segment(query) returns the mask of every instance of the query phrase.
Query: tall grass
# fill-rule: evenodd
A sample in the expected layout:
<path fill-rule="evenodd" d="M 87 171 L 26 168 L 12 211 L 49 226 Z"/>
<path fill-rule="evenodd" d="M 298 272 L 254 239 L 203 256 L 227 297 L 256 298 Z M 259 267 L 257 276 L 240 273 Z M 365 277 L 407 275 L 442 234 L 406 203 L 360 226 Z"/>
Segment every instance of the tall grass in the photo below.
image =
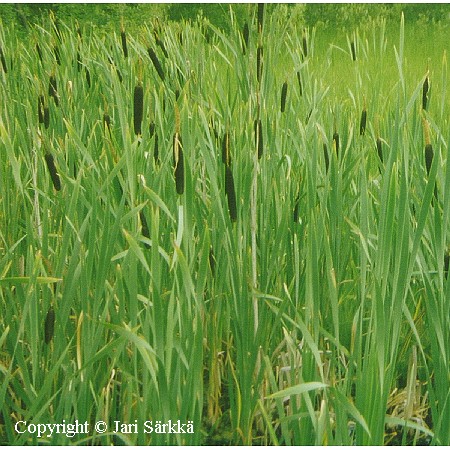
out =
<path fill-rule="evenodd" d="M 38 444 L 262 444 L 315 445 L 450 444 L 450 296 L 445 264 L 449 243 L 450 192 L 448 71 L 445 52 L 433 63 L 405 57 L 405 23 L 401 18 L 398 36 L 387 35 L 384 25 L 364 34 L 356 29 L 346 40 L 321 48 L 316 42 L 320 31 L 303 29 L 290 19 L 282 5 L 271 15 L 257 5 L 249 5 L 244 35 L 240 21 L 231 14 L 229 35 L 203 21 L 163 25 L 156 34 L 148 25 L 136 36 L 128 30 L 106 35 L 60 22 L 57 31 L 52 18 L 34 29 L 40 52 L 17 39 L 12 26 L 1 26 L 0 43 L 7 70 L 0 71 L 0 312 L 3 319 L 0 325 L 0 442 L 13 445 Z M 113 433 L 114 421 L 130 423 L 149 420 L 193 422 L 194 434 Z M 70 438 L 60 433 L 42 437 L 13 431 L 18 420 L 36 423 L 89 422 L 91 433 Z M 108 423 L 109 431 L 101 435 L 91 429 L 99 419 Z M 60 64 L 55 60 L 54 43 L 58 44 Z M 433 157 L 425 157 L 426 146 L 432 146 Z M 50 120 L 44 124 L 45 106 Z"/>

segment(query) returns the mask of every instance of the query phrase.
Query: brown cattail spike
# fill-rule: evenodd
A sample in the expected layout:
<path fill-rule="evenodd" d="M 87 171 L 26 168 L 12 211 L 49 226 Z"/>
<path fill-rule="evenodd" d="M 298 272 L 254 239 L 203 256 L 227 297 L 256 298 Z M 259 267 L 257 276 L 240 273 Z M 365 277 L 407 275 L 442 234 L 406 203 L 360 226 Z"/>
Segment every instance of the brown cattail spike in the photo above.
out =
<path fill-rule="evenodd" d="M 46 315 L 44 329 L 44 340 L 46 345 L 48 345 L 51 341 L 53 337 L 54 333 L 55 315 L 55 313 L 51 305 Z"/>
<path fill-rule="evenodd" d="M 262 124 L 260 119 L 256 119 L 255 122 L 254 126 L 255 138 L 255 143 L 257 150 L 259 160 L 262 157 L 263 153 L 263 139 Z"/>
<path fill-rule="evenodd" d="M 360 135 L 363 136 L 364 136 L 366 128 L 367 114 L 367 112 L 365 108 L 364 108 L 361 114 L 360 125 Z"/>
<path fill-rule="evenodd" d="M 85 69 L 85 73 L 86 81 L 89 89 L 91 86 L 91 79 L 90 72 L 86 66 Z"/>
<path fill-rule="evenodd" d="M 182 144 L 181 137 L 179 133 L 175 132 L 173 139 L 173 148 L 174 166 L 176 186 L 176 192 L 180 195 L 184 193 L 184 164 Z"/>
<path fill-rule="evenodd" d="M 128 58 L 128 52 L 127 43 L 126 34 L 123 28 L 122 27 L 121 34 L 121 40 L 123 53 L 125 58 Z"/>
<path fill-rule="evenodd" d="M 53 155 L 50 153 L 46 153 L 45 155 L 45 159 L 47 166 L 48 170 L 49 170 L 53 185 L 54 185 L 55 190 L 59 191 L 61 188 L 60 180 L 59 175 L 56 168 Z"/>
<path fill-rule="evenodd" d="M 148 49 L 148 53 L 151 60 L 158 74 L 162 81 L 164 81 L 165 76 L 160 62 L 156 54 L 153 49 L 154 48 L 149 47 Z"/>
<path fill-rule="evenodd" d="M 257 16 L 258 22 L 258 32 L 261 33 L 262 33 L 263 26 L 264 10 L 264 3 L 258 3 L 258 12 Z"/>
<path fill-rule="evenodd" d="M 301 98 L 303 94 L 303 90 L 301 76 L 300 71 L 297 71 L 297 76 L 299 87 L 299 95 Z"/>
<path fill-rule="evenodd" d="M 287 86 L 287 81 L 285 81 L 282 86 L 281 97 L 281 112 L 284 113 L 285 111 L 286 101 L 288 85 Z"/>
<path fill-rule="evenodd" d="M 261 81 L 262 69 L 263 48 L 260 44 L 257 49 L 257 81 L 259 82 Z"/>
<path fill-rule="evenodd" d="M 302 49 L 304 58 L 306 58 L 308 55 L 308 46 L 307 39 L 305 31 L 303 34 L 302 41 Z"/>
<path fill-rule="evenodd" d="M 248 47 L 249 41 L 249 27 L 247 22 L 246 21 L 243 27 L 243 34 L 242 32 L 243 40 L 243 53 L 245 54 Z"/>
<path fill-rule="evenodd" d="M 299 195 L 297 195 L 294 206 L 293 215 L 293 219 L 294 223 L 298 223 L 299 221 Z"/>
<path fill-rule="evenodd" d="M 422 109 L 425 110 L 427 109 L 428 98 L 429 86 L 429 80 L 428 73 L 423 83 L 422 100 Z"/>
<path fill-rule="evenodd" d="M 425 158 L 427 173 L 429 175 L 431 168 L 433 160 L 434 154 L 433 149 L 431 144 L 426 144 L 425 149 Z"/>
<path fill-rule="evenodd" d="M 52 74 L 50 77 L 49 84 L 48 94 L 53 97 L 56 105 L 57 107 L 59 104 L 59 96 L 57 90 L 57 84 L 55 75 Z"/>
<path fill-rule="evenodd" d="M 351 48 L 352 60 L 355 61 L 356 61 L 356 51 L 355 44 L 352 40 L 351 44 Z"/>
<path fill-rule="evenodd" d="M 323 143 L 323 151 L 325 164 L 326 172 L 328 172 L 329 166 L 329 158 L 327 144 L 325 143 Z"/>
<path fill-rule="evenodd" d="M 333 141 L 335 148 L 336 152 L 336 156 L 340 155 L 339 154 L 339 135 L 336 130 L 333 135 Z"/>
<path fill-rule="evenodd" d="M 140 82 L 134 87 L 134 131 L 136 135 L 142 135 L 141 128 L 143 116 L 143 96 L 144 98 L 143 87 Z"/>
<path fill-rule="evenodd" d="M 231 221 L 234 222 L 237 220 L 237 215 L 236 196 L 233 175 L 230 166 L 225 166 L 225 190 L 227 197 L 228 203 L 228 207 Z"/>
<path fill-rule="evenodd" d="M 383 157 L 382 146 L 382 142 L 380 138 L 377 138 L 376 143 L 376 145 L 377 153 L 381 163 L 383 163 Z"/>
<path fill-rule="evenodd" d="M 449 265 L 450 259 L 450 254 L 448 250 L 447 251 L 444 256 L 444 274 L 446 280 L 448 276 Z"/>

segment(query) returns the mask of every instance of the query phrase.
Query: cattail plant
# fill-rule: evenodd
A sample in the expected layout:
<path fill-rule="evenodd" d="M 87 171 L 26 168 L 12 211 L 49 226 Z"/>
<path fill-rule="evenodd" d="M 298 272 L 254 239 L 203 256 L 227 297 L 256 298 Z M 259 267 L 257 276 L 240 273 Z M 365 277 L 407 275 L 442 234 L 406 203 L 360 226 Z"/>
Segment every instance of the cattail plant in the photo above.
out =
<path fill-rule="evenodd" d="M 59 96 L 57 90 L 57 83 L 56 78 L 54 74 L 53 74 L 50 76 L 48 93 L 53 98 L 56 105 L 57 106 L 59 106 Z"/>
<path fill-rule="evenodd" d="M 261 45 L 258 45 L 257 52 L 257 81 L 259 82 L 261 81 L 262 69 L 263 48 Z"/>
<path fill-rule="evenodd" d="M 262 126 L 261 121 L 260 119 L 256 119 L 254 125 L 255 141 L 255 145 L 257 149 L 258 155 L 258 159 L 262 158 L 263 152 L 263 141 Z"/>
<path fill-rule="evenodd" d="M 149 134 L 151 139 L 154 135 L 154 151 L 153 153 L 155 164 L 159 165 L 158 164 L 160 163 L 159 152 L 158 133 L 157 135 L 155 124 L 153 120 L 150 124 L 149 129 Z"/>
<path fill-rule="evenodd" d="M 243 53 L 245 54 L 248 47 L 249 41 L 249 27 L 247 22 L 246 21 L 243 27 L 243 31 L 242 33 L 243 39 Z"/>
<path fill-rule="evenodd" d="M 382 142 L 380 138 L 378 137 L 376 140 L 376 145 L 377 153 L 381 163 L 383 163 L 383 157 L 382 146 Z"/>
<path fill-rule="evenodd" d="M 54 158 L 52 154 L 46 151 L 45 155 L 45 159 L 52 181 L 54 188 L 58 191 L 61 189 L 60 178 L 55 165 Z"/>
<path fill-rule="evenodd" d="M 323 150 L 325 165 L 326 171 L 328 174 L 329 164 L 329 158 L 327 144 L 325 143 L 323 143 Z"/>
<path fill-rule="evenodd" d="M 52 306 L 51 305 L 46 315 L 44 327 L 44 339 L 46 346 L 50 343 L 53 338 L 54 332 L 55 318 L 55 314 L 54 310 Z"/>
<path fill-rule="evenodd" d="M 2 47 L 0 45 L 0 59 L 2 66 L 4 72 L 7 73 L 7 69 L 6 60 L 3 51 Z"/>
<path fill-rule="evenodd" d="M 223 137 L 222 142 L 222 162 L 226 165 L 231 165 L 230 143 L 230 135 L 228 131 L 226 131 Z"/>
<path fill-rule="evenodd" d="M 350 45 L 351 45 L 351 50 L 352 60 L 355 61 L 356 61 L 356 50 L 354 41 L 352 41 Z"/>
<path fill-rule="evenodd" d="M 281 96 L 281 112 L 284 113 L 285 111 L 286 101 L 288 85 L 286 80 L 282 85 Z"/>
<path fill-rule="evenodd" d="M 367 115 L 367 111 L 365 106 L 364 106 L 361 114 L 360 125 L 360 135 L 363 136 L 364 136 L 366 128 Z"/>
<path fill-rule="evenodd" d="M 142 135 L 141 128 L 143 116 L 143 99 L 144 95 L 143 88 L 141 81 L 135 86 L 134 91 L 134 131 L 136 135 Z"/>
<path fill-rule="evenodd" d="M 36 43 L 36 50 L 41 63 L 43 62 L 43 58 L 42 51 L 39 45 L 39 43 Z"/>
<path fill-rule="evenodd" d="M 140 210 L 139 212 L 139 216 L 141 224 L 141 230 L 142 236 L 147 237 L 145 238 L 150 239 L 150 234 L 148 226 L 143 210 Z M 147 248 L 151 247 L 146 242 L 145 247 Z"/>
<path fill-rule="evenodd" d="M 85 68 L 85 74 L 86 82 L 88 86 L 89 89 L 91 86 L 91 78 L 89 69 L 86 66 Z"/>
<path fill-rule="evenodd" d="M 336 156 L 340 155 L 339 154 L 339 135 L 337 131 L 335 130 L 333 134 L 333 143 L 335 147 L 336 152 Z"/>
<path fill-rule="evenodd" d="M 425 138 L 425 161 L 426 165 L 427 175 L 429 175 L 431 168 L 433 160 L 434 154 L 433 149 L 431 144 L 430 135 L 429 124 L 427 120 L 423 119 L 424 132 Z"/>
<path fill-rule="evenodd" d="M 301 98 L 303 94 L 303 90 L 301 76 L 300 71 L 297 71 L 297 76 L 299 87 L 299 95 Z"/>
<path fill-rule="evenodd" d="M 121 30 L 121 41 L 123 53 L 125 58 L 128 58 L 128 52 L 126 34 L 122 23 Z"/>
<path fill-rule="evenodd" d="M 306 58 L 307 58 L 308 54 L 308 45 L 307 40 L 306 31 L 304 30 L 302 38 L 302 49 L 303 57 Z"/>
<path fill-rule="evenodd" d="M 167 51 L 163 42 L 159 37 L 158 33 L 156 32 L 154 33 L 155 39 L 155 41 L 158 46 L 159 46 L 165 57 L 166 59 L 169 56 Z"/>
<path fill-rule="evenodd" d="M 184 194 L 184 162 L 182 142 L 180 132 L 180 122 L 179 113 L 177 105 L 175 105 L 175 132 L 173 138 L 173 153 L 174 169 L 176 186 L 176 190 L 179 195 Z"/>
<path fill-rule="evenodd" d="M 61 65 L 61 61 L 59 47 L 56 45 L 53 46 L 53 51 L 56 63 L 59 65 Z"/>
<path fill-rule="evenodd" d="M 236 196 L 234 182 L 233 174 L 230 166 L 227 165 L 225 168 L 225 192 L 227 197 L 228 205 L 229 212 L 231 221 L 235 223 L 237 219 L 237 215 Z"/>
<path fill-rule="evenodd" d="M 156 54 L 153 49 L 154 48 L 149 47 L 148 49 L 148 53 L 151 60 L 158 74 L 162 81 L 164 81 L 165 75 L 164 77 L 164 72 L 160 62 Z"/>
<path fill-rule="evenodd" d="M 426 75 L 423 85 L 422 96 L 422 109 L 425 110 L 427 109 L 428 98 L 429 86 L 429 77 L 427 73 L 427 77 Z"/>
<path fill-rule="evenodd" d="M 263 26 L 264 10 L 264 3 L 258 3 L 257 19 L 258 21 L 258 32 L 261 33 L 262 33 Z"/>

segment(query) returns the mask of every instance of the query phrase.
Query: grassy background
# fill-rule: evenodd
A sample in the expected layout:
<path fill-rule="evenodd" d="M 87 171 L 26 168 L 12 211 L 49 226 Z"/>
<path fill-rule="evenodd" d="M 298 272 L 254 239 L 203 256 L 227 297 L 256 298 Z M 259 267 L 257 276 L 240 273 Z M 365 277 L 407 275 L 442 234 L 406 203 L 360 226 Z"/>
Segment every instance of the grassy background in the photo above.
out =
<path fill-rule="evenodd" d="M 0 42 L 5 61 L 1 68 L 0 111 L 0 317 L 0 439 L 4 444 L 282 444 L 317 445 L 450 443 L 449 355 L 450 341 L 448 269 L 450 174 L 448 165 L 449 117 L 446 22 L 416 13 L 412 21 L 409 6 L 401 16 L 401 6 L 331 6 L 324 12 L 308 6 L 266 8 L 262 30 L 258 33 L 256 5 L 237 5 L 220 24 L 202 17 L 197 21 L 175 21 L 191 10 L 160 5 L 92 6 L 97 27 L 87 27 L 77 5 L 60 5 L 56 17 L 44 10 L 37 26 L 14 27 L 3 14 Z M 41 438 L 14 432 L 14 423 L 68 423 L 76 420 L 96 423 L 189 420 L 194 423 L 194 434 L 92 433 L 69 438 L 61 434 Z M 184 159 L 184 193 L 176 194 L 174 174 L 173 134 L 182 136 Z M 236 200 L 236 221 L 231 218 L 222 151 L 227 132 Z M 141 136 L 134 135 L 133 91 L 140 82 L 145 93 Z M 261 119 L 264 153 L 258 160 L 253 121 Z M 25 22 L 33 6 L 2 6 L 12 19 L 21 14 Z M 38 122 L 38 96 L 49 110 L 50 126 Z M 147 53 L 149 46 L 155 50 L 165 75 L 162 81 Z M 383 8 L 385 16 L 354 27 L 358 14 L 375 15 Z M 124 56 L 119 34 L 123 15 L 129 56 Z M 425 111 L 422 106 L 423 83 L 428 75 L 431 84 Z M 48 162 L 52 154 L 62 189 L 57 189 Z M 258 44 L 263 48 L 261 80 L 256 73 Z M 429 168 L 423 150 L 429 141 L 435 155 Z M 244 53 L 242 23 L 249 23 L 249 42 Z M 286 110 L 280 111 L 282 83 L 287 82 Z M 57 82 L 57 103 L 48 88 L 51 75 Z M 368 110 L 365 134 L 359 133 L 362 110 Z M 151 21 L 138 23 L 146 8 L 154 8 Z M 114 20 L 102 23 L 104 7 Z M 325 12 L 341 19 L 335 28 Z M 376 148 L 377 138 L 381 141 L 382 160 Z M 79 19 L 80 36 L 73 18 Z M 339 147 L 332 136 L 339 133 Z"/>

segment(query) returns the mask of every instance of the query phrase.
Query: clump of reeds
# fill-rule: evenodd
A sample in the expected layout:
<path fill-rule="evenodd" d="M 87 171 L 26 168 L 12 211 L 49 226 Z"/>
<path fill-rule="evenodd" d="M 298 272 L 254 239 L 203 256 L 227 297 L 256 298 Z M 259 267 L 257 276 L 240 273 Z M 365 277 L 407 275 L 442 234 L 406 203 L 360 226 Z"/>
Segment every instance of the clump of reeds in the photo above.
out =
<path fill-rule="evenodd" d="M 136 86 L 135 85 L 134 92 L 134 100 L 133 104 L 134 108 L 134 131 L 137 136 L 142 134 L 141 128 L 143 116 L 143 100 L 144 96 L 143 87 L 140 80 Z"/>
<path fill-rule="evenodd" d="M 53 98 L 56 105 L 57 106 L 59 106 L 59 96 L 57 90 L 57 83 L 56 78 L 54 74 L 50 75 L 49 84 L 48 94 Z"/>
<path fill-rule="evenodd" d="M 179 195 L 184 194 L 184 162 L 182 141 L 180 133 L 180 122 L 179 113 L 177 105 L 175 105 L 175 132 L 173 138 L 173 153 L 174 169 L 176 186 L 176 190 Z"/>
<path fill-rule="evenodd" d="M 53 155 L 49 152 L 45 152 L 45 159 L 51 178 L 55 190 L 59 191 L 61 188 L 60 178 L 56 167 L 55 164 Z"/>
<path fill-rule="evenodd" d="M 157 56 L 152 47 L 148 47 L 148 53 L 151 60 L 158 74 L 163 82 L 165 77 L 164 72 L 162 66 Z"/>
<path fill-rule="evenodd" d="M 249 27 L 247 22 L 245 22 L 243 28 L 242 37 L 243 35 L 243 53 L 245 54 L 249 44 Z"/>
<path fill-rule="evenodd" d="M 256 119 L 254 124 L 255 140 L 255 145 L 257 149 L 258 157 L 259 160 L 262 157 L 263 153 L 263 137 L 262 124 L 260 119 Z"/>
<path fill-rule="evenodd" d="M 428 98 L 429 88 L 430 85 L 428 73 L 427 72 L 427 76 L 426 76 L 423 84 L 422 95 L 422 109 L 425 110 L 427 109 Z"/>
<path fill-rule="evenodd" d="M 286 101 L 288 85 L 286 80 L 282 85 L 281 96 L 281 112 L 284 113 L 285 111 Z"/>
<path fill-rule="evenodd" d="M 44 327 L 44 341 L 47 346 L 50 343 L 53 338 L 54 332 L 55 318 L 55 314 L 54 310 L 52 306 L 51 305 L 46 315 Z"/>

